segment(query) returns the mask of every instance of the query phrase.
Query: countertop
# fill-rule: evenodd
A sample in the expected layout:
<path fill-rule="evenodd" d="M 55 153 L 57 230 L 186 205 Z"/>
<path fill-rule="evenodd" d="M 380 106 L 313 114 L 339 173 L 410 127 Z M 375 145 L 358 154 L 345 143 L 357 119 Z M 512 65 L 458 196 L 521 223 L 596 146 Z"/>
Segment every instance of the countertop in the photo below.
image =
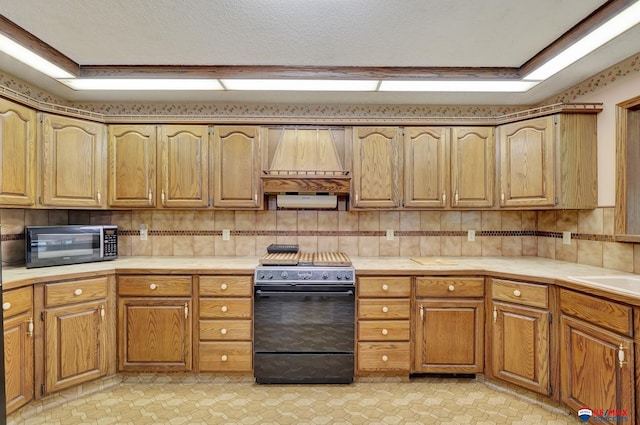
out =
<path fill-rule="evenodd" d="M 603 268 L 536 257 L 435 257 L 426 259 L 429 265 L 422 265 L 408 257 L 350 257 L 358 275 L 484 275 L 552 284 L 587 292 L 640 306 L 640 280 L 638 285 L 621 284 L 615 281 L 604 284 L 578 282 L 570 278 L 576 276 L 609 276 L 632 277 L 640 279 L 639 275 Z M 252 274 L 259 261 L 259 257 L 126 257 L 111 261 L 73 265 L 28 269 L 24 267 L 5 267 L 2 274 L 4 290 L 36 283 L 79 278 L 117 273 L 154 274 Z"/>

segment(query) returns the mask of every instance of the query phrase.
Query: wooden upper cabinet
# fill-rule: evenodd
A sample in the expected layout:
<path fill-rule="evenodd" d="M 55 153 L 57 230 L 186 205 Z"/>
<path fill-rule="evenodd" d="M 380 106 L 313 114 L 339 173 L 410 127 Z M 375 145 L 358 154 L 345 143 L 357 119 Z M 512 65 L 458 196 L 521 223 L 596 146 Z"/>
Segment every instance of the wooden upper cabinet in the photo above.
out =
<path fill-rule="evenodd" d="M 500 205 L 504 207 L 533 206 L 549 206 L 554 204 L 555 193 L 554 186 L 554 118 L 550 116 L 503 125 L 499 129 L 500 165 Z"/>
<path fill-rule="evenodd" d="M 260 183 L 261 155 L 260 126 L 220 126 L 214 128 L 214 207 L 251 208 L 258 208 L 262 206 L 262 192 Z"/>
<path fill-rule="evenodd" d="M 492 207 L 494 203 L 495 165 L 495 139 L 493 127 L 453 127 L 451 137 L 451 190 L 453 198 L 450 206 L 456 208 L 485 208 Z"/>
<path fill-rule="evenodd" d="M 106 157 L 106 126 L 102 124 L 76 119 L 48 114 L 41 114 L 41 201 L 44 206 L 61 207 L 80 207 L 87 208 L 104 207 L 106 202 L 106 168 L 103 164 Z"/>
<path fill-rule="evenodd" d="M 11 206 L 30 207 L 35 205 L 36 193 L 36 128 L 37 124 L 35 111 L 9 101 L 0 98 L 0 207 Z"/>
<path fill-rule="evenodd" d="M 397 127 L 355 127 L 353 131 L 353 151 L 352 208 L 396 208 L 400 206 L 401 197 L 400 193 L 402 172 L 401 153 L 402 147 L 400 141 L 401 130 Z"/>
<path fill-rule="evenodd" d="M 160 206 L 165 207 L 188 208 L 208 207 L 209 202 L 209 153 L 210 147 L 208 125 L 167 125 L 159 127 L 159 138 L 158 143 L 160 168 L 158 186 L 160 190 Z"/>
<path fill-rule="evenodd" d="M 109 127 L 108 140 L 108 177 L 109 207 L 154 207 L 156 203 L 156 125 L 113 125 Z"/>
<path fill-rule="evenodd" d="M 449 129 L 444 127 L 407 127 L 404 131 L 404 206 L 408 208 L 412 207 L 419 208 L 441 208 L 447 205 L 449 177 L 449 156 L 448 152 L 449 142 Z"/>

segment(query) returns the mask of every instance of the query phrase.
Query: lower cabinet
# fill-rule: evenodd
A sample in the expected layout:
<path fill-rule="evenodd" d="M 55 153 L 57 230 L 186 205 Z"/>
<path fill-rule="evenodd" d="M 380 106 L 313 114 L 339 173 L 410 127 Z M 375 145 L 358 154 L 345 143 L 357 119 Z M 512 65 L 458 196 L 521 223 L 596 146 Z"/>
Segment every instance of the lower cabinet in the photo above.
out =
<path fill-rule="evenodd" d="M 631 336 L 633 331 L 632 307 L 568 290 L 560 290 L 561 322 L 561 401 L 575 411 L 587 406 L 594 411 L 594 416 L 607 416 L 606 411 L 620 413 L 617 423 L 635 423 L 635 405 L 634 346 Z"/>
<path fill-rule="evenodd" d="M 6 408 L 7 413 L 11 413 L 26 404 L 34 398 L 34 333 L 33 310 L 33 287 L 28 287 L 3 292 L 4 347 L 5 376 Z"/>
<path fill-rule="evenodd" d="M 119 276 L 118 281 L 118 371 L 190 371 L 192 367 L 192 304 L 191 300 L 192 276 Z"/>
<path fill-rule="evenodd" d="M 484 278 L 478 277 L 417 277 L 414 284 L 415 298 L 415 307 L 413 313 L 413 320 L 415 332 L 413 364 L 412 372 L 423 373 L 481 373 L 484 369 Z"/>

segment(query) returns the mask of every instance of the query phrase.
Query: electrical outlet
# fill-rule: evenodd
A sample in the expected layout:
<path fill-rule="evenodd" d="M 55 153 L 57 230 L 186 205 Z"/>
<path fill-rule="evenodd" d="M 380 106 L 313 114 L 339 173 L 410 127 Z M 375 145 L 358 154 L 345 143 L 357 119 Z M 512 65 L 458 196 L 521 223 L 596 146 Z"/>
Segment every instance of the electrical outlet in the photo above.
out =
<path fill-rule="evenodd" d="M 394 239 L 394 230 L 392 229 L 387 229 L 386 232 L 386 240 L 391 241 L 395 240 Z"/>
<path fill-rule="evenodd" d="M 475 230 L 468 230 L 467 236 L 467 240 L 471 242 L 471 241 L 475 241 Z"/>
<path fill-rule="evenodd" d="M 570 245 L 571 243 L 571 232 L 567 231 L 563 232 L 563 244 L 566 245 Z"/>
<path fill-rule="evenodd" d="M 140 240 L 145 241 L 146 241 L 148 237 L 148 233 L 147 226 L 146 224 L 140 224 L 139 227 L 139 234 Z"/>
<path fill-rule="evenodd" d="M 223 229 L 222 232 L 222 240 L 225 241 L 229 241 L 230 239 L 230 229 Z"/>

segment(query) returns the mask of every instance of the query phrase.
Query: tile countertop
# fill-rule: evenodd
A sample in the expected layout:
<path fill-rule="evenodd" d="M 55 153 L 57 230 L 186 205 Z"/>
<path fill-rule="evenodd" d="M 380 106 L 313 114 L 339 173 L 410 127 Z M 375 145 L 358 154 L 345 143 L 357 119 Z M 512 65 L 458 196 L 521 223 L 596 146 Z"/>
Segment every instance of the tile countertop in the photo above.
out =
<path fill-rule="evenodd" d="M 603 268 L 536 257 L 440 257 L 426 258 L 427 265 L 422 265 L 408 257 L 352 257 L 351 259 L 358 275 L 453 275 L 486 274 L 491 276 L 554 284 L 591 293 L 640 306 L 640 280 L 637 286 L 614 279 L 605 283 L 587 282 L 580 282 L 570 278 L 584 276 L 607 276 L 630 277 L 640 279 L 639 275 Z M 5 267 L 2 274 L 4 290 L 30 284 L 55 280 L 82 278 L 111 273 L 162 274 L 251 274 L 258 263 L 260 257 L 126 257 L 111 261 L 75 265 L 28 269 L 24 267 Z"/>

